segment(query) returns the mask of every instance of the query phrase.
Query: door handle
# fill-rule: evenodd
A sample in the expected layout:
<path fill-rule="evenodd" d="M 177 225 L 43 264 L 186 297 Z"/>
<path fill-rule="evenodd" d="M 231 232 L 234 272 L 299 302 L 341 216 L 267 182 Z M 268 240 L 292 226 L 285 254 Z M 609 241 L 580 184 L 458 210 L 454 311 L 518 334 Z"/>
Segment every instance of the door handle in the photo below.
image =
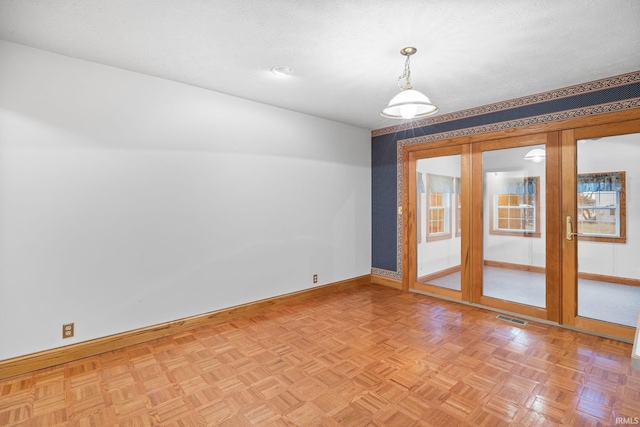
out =
<path fill-rule="evenodd" d="M 573 231 L 573 219 L 571 216 L 567 216 L 566 219 L 566 239 L 570 241 L 573 240 L 573 236 L 578 236 L 581 234 L 574 232 Z"/>

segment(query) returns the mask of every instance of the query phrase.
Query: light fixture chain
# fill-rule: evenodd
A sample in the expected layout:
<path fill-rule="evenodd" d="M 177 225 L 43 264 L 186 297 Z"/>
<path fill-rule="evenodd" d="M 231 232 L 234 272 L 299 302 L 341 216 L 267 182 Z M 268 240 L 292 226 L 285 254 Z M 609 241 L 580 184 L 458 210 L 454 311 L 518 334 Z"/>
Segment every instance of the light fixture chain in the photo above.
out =
<path fill-rule="evenodd" d="M 410 55 L 407 55 L 405 63 L 405 66 L 403 75 L 399 76 L 398 81 L 398 85 L 401 90 L 413 89 L 412 88 L 411 83 L 410 60 Z M 403 85 L 401 84 L 401 80 L 403 80 L 404 78 L 405 84 Z"/>

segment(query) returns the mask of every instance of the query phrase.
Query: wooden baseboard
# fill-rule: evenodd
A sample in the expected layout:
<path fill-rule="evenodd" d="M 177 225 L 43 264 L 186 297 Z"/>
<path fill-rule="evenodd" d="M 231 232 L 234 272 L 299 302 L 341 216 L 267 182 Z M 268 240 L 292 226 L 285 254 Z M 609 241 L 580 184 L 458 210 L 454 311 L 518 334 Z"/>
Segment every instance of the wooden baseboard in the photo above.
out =
<path fill-rule="evenodd" d="M 435 272 L 424 276 L 418 277 L 417 281 L 420 282 L 425 283 L 435 279 L 443 277 L 457 272 L 461 270 L 461 265 L 450 267 L 446 269 Z"/>
<path fill-rule="evenodd" d="M 219 324 L 241 316 L 254 315 L 274 307 L 278 307 L 287 305 L 311 298 L 317 297 L 358 286 L 371 283 L 371 275 L 365 275 L 359 277 L 249 303 L 199 315 L 133 330 L 113 335 L 17 357 L 0 361 L 0 379 L 3 379 L 95 355 L 145 342 L 194 329 L 201 326 Z"/>
<path fill-rule="evenodd" d="M 633 343 L 636 332 L 636 328 L 628 326 L 611 323 L 578 316 L 575 319 L 575 327 L 581 330 L 585 330 L 593 333 L 593 332 L 615 339 L 621 339 L 631 343 Z"/>
<path fill-rule="evenodd" d="M 490 266 L 507 269 L 511 269 L 546 274 L 546 268 L 544 267 L 535 266 L 519 264 L 502 262 L 498 261 L 484 260 L 484 266 Z"/>
<path fill-rule="evenodd" d="M 372 274 L 370 279 L 370 283 L 380 285 L 391 287 L 397 289 L 402 290 L 402 280 L 394 279 L 383 276 Z"/>
<path fill-rule="evenodd" d="M 640 280 L 638 279 L 605 275 L 581 272 L 578 272 L 578 278 L 588 280 L 631 286 L 640 286 Z M 543 267 L 525 265 L 501 262 L 497 261 L 485 260 L 483 265 L 509 269 L 513 269 L 523 271 L 528 271 L 540 273 L 545 273 L 545 268 Z"/>
<path fill-rule="evenodd" d="M 631 278 L 603 275 L 590 273 L 580 272 L 578 274 L 578 278 L 581 279 L 596 281 L 631 286 L 640 286 L 640 280 Z"/>

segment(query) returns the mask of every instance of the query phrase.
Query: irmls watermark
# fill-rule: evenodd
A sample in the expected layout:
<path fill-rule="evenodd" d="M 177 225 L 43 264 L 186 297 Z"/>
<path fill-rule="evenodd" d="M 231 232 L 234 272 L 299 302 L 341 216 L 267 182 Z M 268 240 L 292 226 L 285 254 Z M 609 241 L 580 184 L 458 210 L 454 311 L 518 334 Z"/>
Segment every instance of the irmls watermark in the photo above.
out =
<path fill-rule="evenodd" d="M 615 417 L 615 425 L 640 425 L 640 417 Z"/>

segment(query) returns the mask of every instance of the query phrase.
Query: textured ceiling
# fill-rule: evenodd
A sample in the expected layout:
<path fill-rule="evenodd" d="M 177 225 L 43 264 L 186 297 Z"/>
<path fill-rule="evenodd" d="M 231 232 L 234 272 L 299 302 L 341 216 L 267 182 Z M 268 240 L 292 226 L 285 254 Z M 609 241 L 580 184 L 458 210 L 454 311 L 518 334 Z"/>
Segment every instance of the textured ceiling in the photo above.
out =
<path fill-rule="evenodd" d="M 411 61 L 413 87 L 427 95 L 443 114 L 640 70 L 640 0 L 407 0 L 403 1 L 367 0 L 0 0 L 0 39 L 56 53 L 176 81 L 373 130 L 398 123 L 380 117 L 379 112 L 398 91 L 397 81 L 405 61 L 398 51 L 404 46 L 416 46 L 418 51 Z M 290 65 L 295 71 L 291 77 L 277 77 L 268 71 L 275 65 Z"/>

